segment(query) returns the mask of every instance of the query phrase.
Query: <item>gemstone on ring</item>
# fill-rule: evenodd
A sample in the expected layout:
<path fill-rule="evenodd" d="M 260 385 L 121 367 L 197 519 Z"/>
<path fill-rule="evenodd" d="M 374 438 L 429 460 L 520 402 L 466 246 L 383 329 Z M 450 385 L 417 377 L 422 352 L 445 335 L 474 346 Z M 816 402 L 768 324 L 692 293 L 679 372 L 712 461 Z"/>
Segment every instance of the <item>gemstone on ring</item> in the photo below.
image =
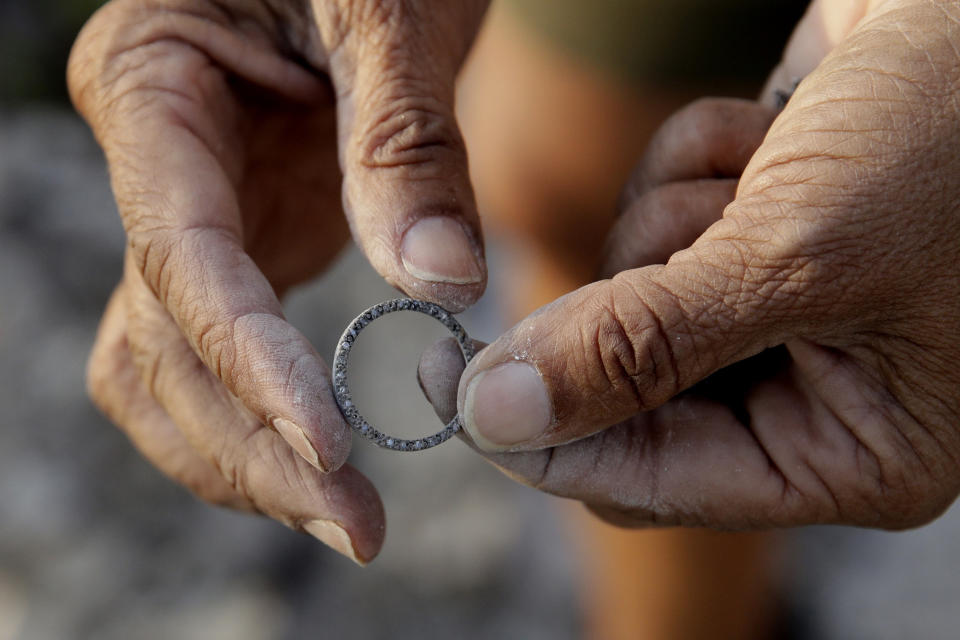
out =
<path fill-rule="evenodd" d="M 432 317 L 445 326 L 455 338 L 466 363 L 476 354 L 472 341 L 458 321 L 448 312 L 438 305 L 429 302 L 408 298 L 399 298 L 374 305 L 357 316 L 346 328 L 337 345 L 333 361 L 334 395 L 343 416 L 356 432 L 382 447 L 399 451 L 422 451 L 446 441 L 462 428 L 459 413 L 437 433 L 422 438 L 410 440 L 387 435 L 372 425 L 362 416 L 353 402 L 347 380 L 348 359 L 353 344 L 362 330 L 376 319 L 397 311 L 415 311 Z"/>

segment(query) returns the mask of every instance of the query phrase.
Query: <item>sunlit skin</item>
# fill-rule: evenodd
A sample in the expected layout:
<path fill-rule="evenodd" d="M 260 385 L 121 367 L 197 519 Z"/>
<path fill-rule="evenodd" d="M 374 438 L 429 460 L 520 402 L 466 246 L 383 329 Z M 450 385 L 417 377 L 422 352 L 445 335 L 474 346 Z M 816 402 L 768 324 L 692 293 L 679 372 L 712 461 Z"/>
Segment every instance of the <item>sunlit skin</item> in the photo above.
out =
<path fill-rule="evenodd" d="M 698 150 L 671 140 L 669 124 L 647 167 L 639 173 L 609 248 L 612 270 L 638 267 L 566 297 L 498 341 L 463 376 L 460 409 L 475 373 L 516 355 L 531 363 L 548 384 L 550 425 L 543 435 L 510 447 L 541 449 L 494 459 L 521 481 L 580 500 L 622 524 L 676 523 L 739 528 L 831 521 L 899 528 L 935 517 L 956 495 L 957 334 L 960 327 L 956 225 L 957 66 L 957 2 L 814 2 L 770 87 L 783 88 L 787 78 L 807 77 L 745 165 L 731 203 L 732 184 L 694 183 L 702 167 L 737 154 L 708 136 Z M 115 0 L 95 15 L 77 41 L 69 68 L 71 96 L 104 148 L 128 244 L 125 272 L 104 317 L 90 363 L 89 386 L 96 402 L 158 467 L 208 500 L 259 511 L 311 533 L 362 564 L 376 556 L 384 537 L 383 509 L 374 487 L 345 461 L 351 436 L 330 394 L 328 368 L 302 335 L 284 320 L 278 295 L 323 270 L 351 236 L 388 283 L 457 311 L 477 300 L 486 284 L 482 241 L 462 143 L 453 115 L 453 81 L 482 18 L 486 2 L 233 2 Z M 680 392 L 730 364 L 782 343 L 787 347 L 786 366 L 678 396 Z M 676 117 L 702 123 L 718 117 L 750 120 L 754 105 L 703 104 Z M 432 242 L 412 233 L 426 217 L 432 240 L 465 250 L 425 256 Z M 736 149 L 754 143 L 768 125 L 747 125 Z M 666 266 L 653 264 L 671 241 L 677 243 Z M 517 349 L 518 330 L 538 338 Z"/>
<path fill-rule="evenodd" d="M 955 178 L 960 170 L 960 109 L 955 98 L 960 81 L 960 2 L 898 1 L 871 3 L 816 3 L 798 30 L 775 77 L 805 77 L 782 114 L 752 102 L 702 101 L 680 112 L 662 128 L 626 192 L 620 218 L 608 244 L 611 278 L 582 288 L 532 314 L 478 355 L 459 381 L 458 407 L 474 440 L 510 476 L 548 492 L 586 502 L 596 513 L 624 526 L 685 525 L 743 529 L 830 522 L 896 529 L 923 524 L 943 512 L 960 490 L 958 337 L 960 333 L 960 191 Z M 519 362 L 536 370 L 542 389 L 516 384 L 504 393 L 546 393 L 550 412 L 544 425 L 540 409 L 496 415 L 509 399 L 477 390 L 471 407 L 471 386 L 481 373 Z M 434 352 L 420 376 L 443 370 L 446 380 L 458 379 L 456 365 Z M 495 426 L 496 443 L 482 432 L 486 422 Z M 453 389 L 448 385 L 442 405 L 452 407 Z M 513 440 L 502 426 L 514 420 Z"/>
<path fill-rule="evenodd" d="M 486 278 L 482 242 L 462 141 L 453 114 L 454 79 L 482 19 L 487 2 L 367 1 L 340 2 L 161 0 L 114 0 L 91 19 L 75 43 L 68 71 L 72 99 L 104 149 L 127 240 L 126 271 L 106 311 L 89 365 L 90 395 L 155 465 L 205 499 L 262 512 L 294 528 L 307 530 L 361 564 L 376 556 L 384 539 L 384 511 L 374 486 L 345 462 L 351 434 L 332 398 L 329 369 L 303 335 L 285 321 L 278 297 L 288 288 L 323 271 L 351 236 L 386 280 L 411 295 L 460 311 L 481 296 Z M 457 250 L 429 251 L 436 244 Z"/>

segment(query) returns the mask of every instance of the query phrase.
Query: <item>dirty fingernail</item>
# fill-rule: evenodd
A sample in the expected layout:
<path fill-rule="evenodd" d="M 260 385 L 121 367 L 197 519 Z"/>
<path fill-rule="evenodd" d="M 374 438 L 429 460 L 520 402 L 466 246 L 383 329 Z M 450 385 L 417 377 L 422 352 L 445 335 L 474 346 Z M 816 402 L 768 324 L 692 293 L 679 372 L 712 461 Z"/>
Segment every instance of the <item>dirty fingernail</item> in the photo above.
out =
<path fill-rule="evenodd" d="M 292 422 L 281 418 L 276 418 L 272 422 L 275 429 L 291 447 L 313 466 L 325 472 L 324 467 L 320 462 L 318 453 L 306 436 L 304 432 L 299 426 Z"/>
<path fill-rule="evenodd" d="M 361 560 L 358 556 L 348 533 L 341 525 L 331 520 L 317 519 L 307 522 L 302 526 L 305 531 L 336 551 L 349 558 L 360 566 L 365 566 L 366 562 Z"/>
<path fill-rule="evenodd" d="M 401 256 L 404 267 L 413 276 L 423 281 L 459 284 L 471 284 L 479 282 L 483 279 L 483 271 L 473 245 L 460 223 L 449 217 L 436 216 L 422 219 L 413 225 L 404 236 L 401 247 Z"/>
<path fill-rule="evenodd" d="M 469 383 L 464 400 L 464 427 L 478 446 L 487 451 L 503 450 L 535 438 L 547 430 L 552 420 L 551 402 L 542 379 L 535 367 L 526 362 L 514 361 L 502 364 L 479 374 Z"/>

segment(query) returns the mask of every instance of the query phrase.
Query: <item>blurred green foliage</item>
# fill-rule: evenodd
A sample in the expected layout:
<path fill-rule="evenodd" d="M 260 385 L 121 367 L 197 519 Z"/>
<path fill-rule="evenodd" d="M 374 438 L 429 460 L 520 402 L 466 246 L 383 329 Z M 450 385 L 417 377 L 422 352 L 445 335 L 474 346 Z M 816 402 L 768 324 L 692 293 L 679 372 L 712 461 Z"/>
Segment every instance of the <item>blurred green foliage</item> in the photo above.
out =
<path fill-rule="evenodd" d="M 0 105 L 8 105 L 19 102 L 48 101 L 66 103 L 65 71 L 67 58 L 74 39 L 87 18 L 102 4 L 104 0 L 0 0 Z"/>

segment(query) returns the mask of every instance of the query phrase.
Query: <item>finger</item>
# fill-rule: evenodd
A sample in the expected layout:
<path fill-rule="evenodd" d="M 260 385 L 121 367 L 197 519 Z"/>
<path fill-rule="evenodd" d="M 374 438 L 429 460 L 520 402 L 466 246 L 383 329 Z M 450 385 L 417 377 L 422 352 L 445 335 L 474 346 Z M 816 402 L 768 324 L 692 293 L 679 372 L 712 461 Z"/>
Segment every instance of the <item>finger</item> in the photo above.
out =
<path fill-rule="evenodd" d="M 226 150 L 221 124 L 208 111 L 157 98 L 127 112 L 118 105 L 119 115 L 101 134 L 110 165 L 113 186 L 128 237 L 132 267 L 171 315 L 200 359 L 261 422 L 272 425 L 304 458 L 322 470 L 336 469 L 348 457 L 351 434 L 334 401 L 328 368 L 307 339 L 284 319 L 281 305 L 269 281 L 244 249 L 244 229 L 234 188 L 224 167 L 236 161 L 214 155 L 212 149 Z M 187 58 L 190 63 L 202 68 L 205 61 Z"/>
<path fill-rule="evenodd" d="M 196 12 L 133 7 L 128 3 L 110 3 L 87 24 L 71 56 L 69 78 L 72 99 L 93 129 L 107 156 L 113 188 L 136 267 L 155 296 L 164 304 L 200 358 L 263 423 L 273 425 L 312 465 L 335 470 L 349 455 L 349 429 L 334 406 L 327 368 L 305 338 L 284 320 L 279 303 L 268 281 L 244 250 L 245 233 L 235 187 L 242 174 L 245 152 L 237 132 L 243 129 L 231 84 L 234 74 L 294 100 L 307 101 L 322 96 L 322 85 L 312 74 L 277 53 L 267 39 L 242 39 L 217 10 L 195 6 Z M 307 176 L 320 181 L 315 169 L 306 168 Z"/>
<path fill-rule="evenodd" d="M 724 208 L 735 198 L 737 179 L 721 180 L 695 180 L 668 183 L 649 191 L 629 205 L 616 221 L 609 235 L 604 252 L 605 259 L 601 274 L 609 278 L 622 271 L 643 266 L 666 263 L 672 254 L 688 247 L 712 224 L 721 218 Z"/>
<path fill-rule="evenodd" d="M 622 526 L 680 525 L 742 530 L 824 523 L 838 523 L 897 529 L 925 524 L 942 512 L 955 498 L 955 489 L 940 490 L 945 482 L 917 457 L 917 449 L 896 434 L 879 435 L 864 425 L 853 426 L 852 418 L 876 411 L 903 413 L 884 389 L 870 389 L 869 373 L 843 362 L 836 353 L 797 340 L 789 345 L 795 359 L 749 391 L 745 401 L 747 425 L 723 402 L 712 401 L 690 392 L 663 406 L 573 444 L 538 451 L 485 454 L 489 460 L 516 481 L 559 496 L 579 500 Z M 843 389 L 842 395 L 831 397 L 827 389 Z"/>
<path fill-rule="evenodd" d="M 770 521 L 751 520 L 745 514 L 768 514 L 776 508 L 782 510 L 783 478 L 771 465 L 757 441 L 729 409 L 719 402 L 689 397 L 575 443 L 532 451 L 491 453 L 478 448 L 472 440 L 467 442 L 509 478 L 541 491 L 587 503 L 597 514 L 619 526 L 707 525 L 726 528 L 749 528 L 772 525 Z M 421 357 L 418 375 L 423 390 L 442 422 L 450 421 L 456 413 L 456 385 L 464 368 L 455 340 L 444 339 L 427 348 Z M 793 509 L 799 518 L 799 502 Z"/>
<path fill-rule="evenodd" d="M 87 382 L 90 396 L 101 410 L 124 432 L 143 456 L 163 473 L 192 492 L 200 498 L 211 503 L 251 512 L 255 509 L 247 499 L 235 492 L 214 467 L 196 453 L 160 405 L 147 392 L 133 364 L 126 337 L 126 313 L 121 285 L 113 294 L 104 313 L 88 365 Z"/>
<path fill-rule="evenodd" d="M 457 413 L 457 387 L 465 365 L 459 346 L 454 339 L 447 338 L 438 341 L 426 348 L 422 354 L 418 363 L 417 378 L 422 391 L 443 423 L 448 424 Z M 485 344 L 474 341 L 477 352 L 483 348 Z"/>
<path fill-rule="evenodd" d="M 381 549 L 384 533 L 384 513 L 378 494 L 370 482 L 351 466 L 344 466 L 336 471 L 324 474 L 298 456 L 290 446 L 248 412 L 200 362 L 187 344 L 169 316 L 143 284 L 135 270 L 127 270 L 130 301 L 128 333 L 135 364 L 145 384 L 177 425 L 191 446 L 217 469 L 236 492 L 245 497 L 259 510 L 295 529 L 307 531 L 361 564 L 370 561 Z"/>
<path fill-rule="evenodd" d="M 671 182 L 716 178 L 737 178 L 763 140 L 765 134 L 777 113 L 771 108 L 752 101 L 723 98 L 708 98 L 696 101 L 672 115 L 656 133 L 621 197 L 621 210 L 625 209 L 635 200 L 654 187 Z"/>
<path fill-rule="evenodd" d="M 298 61 L 278 52 L 278 43 L 290 35 L 279 30 L 290 23 L 266 8 L 252 5 L 228 9 L 209 3 L 190 3 L 160 2 L 148 5 L 124 2 L 106 2 L 96 11 L 84 26 L 73 45 L 68 62 L 67 79 L 71 100 L 95 130 L 103 126 L 103 120 L 113 116 L 111 103 L 117 96 L 110 85 L 117 81 L 117 69 L 121 69 L 125 78 L 118 85 L 135 78 L 122 89 L 129 89 L 140 83 L 162 95 L 164 84 L 176 76 L 199 81 L 197 88 L 212 75 L 209 68 L 199 75 L 192 75 L 197 68 L 179 67 L 172 58 L 161 61 L 157 59 L 183 45 L 199 52 L 237 77 L 296 102 L 310 103 L 330 92 L 325 83 Z M 241 21 L 244 28 L 236 28 Z"/>
<path fill-rule="evenodd" d="M 515 481 L 547 493 L 583 502 L 620 526 L 704 526 L 736 530 L 769 527 L 780 523 L 773 517 L 801 517 L 802 501 L 784 503 L 784 480 L 747 429 L 722 405 L 690 396 L 577 442 L 536 451 L 484 453 L 488 460 Z"/>
<path fill-rule="evenodd" d="M 470 363 L 460 383 L 458 405 L 468 434 L 486 450 L 542 448 L 578 439 L 657 406 L 721 368 L 784 342 L 789 337 L 818 328 L 851 298 L 845 297 L 850 278 L 838 278 L 811 256 L 821 251 L 810 242 L 817 221 L 783 218 L 781 203 L 756 200 L 728 207 L 729 216 L 711 226 L 692 247 L 674 255 L 667 264 L 624 272 L 611 280 L 594 283 L 541 308 L 488 347 Z M 837 262 L 831 268 L 849 276 Z"/>
<path fill-rule="evenodd" d="M 777 197 L 766 193 L 761 180 L 752 180 L 751 193 L 726 208 L 725 217 L 711 225 L 690 248 L 673 255 L 666 264 L 623 272 L 613 279 L 589 285 L 537 311 L 490 346 L 470 364 L 461 380 L 458 401 L 465 428 L 477 444 L 488 451 L 536 449 L 574 441 L 620 422 L 641 411 L 651 410 L 719 369 L 781 343 L 798 332 L 823 325 L 825 314 L 841 303 L 850 278 L 831 278 L 815 254 L 830 251 L 830 235 L 812 210 L 793 218 L 798 189 L 817 189 L 817 184 L 788 185 Z M 757 117 L 744 130 L 755 133 L 767 129 L 759 107 L 736 111 Z M 740 171 L 755 155 L 752 142 L 728 169 Z M 706 165 L 693 163 L 700 176 Z M 682 170 L 668 172 L 670 176 L 683 176 Z M 809 160 L 801 156 L 794 168 Z"/>
<path fill-rule="evenodd" d="M 331 15 L 349 10 L 351 19 L 329 64 L 338 97 L 338 120 L 345 207 L 355 236 L 371 263 L 390 283 L 417 298 L 433 301 L 456 313 L 476 301 L 485 287 L 486 271 L 480 226 L 469 178 L 464 144 L 453 113 L 455 76 L 479 22 L 485 2 L 454 3 L 448 6 L 422 2 L 358 3 L 376 5 L 368 16 L 360 7 L 344 8 L 338 3 L 313 3 L 320 25 L 339 19 Z"/>

